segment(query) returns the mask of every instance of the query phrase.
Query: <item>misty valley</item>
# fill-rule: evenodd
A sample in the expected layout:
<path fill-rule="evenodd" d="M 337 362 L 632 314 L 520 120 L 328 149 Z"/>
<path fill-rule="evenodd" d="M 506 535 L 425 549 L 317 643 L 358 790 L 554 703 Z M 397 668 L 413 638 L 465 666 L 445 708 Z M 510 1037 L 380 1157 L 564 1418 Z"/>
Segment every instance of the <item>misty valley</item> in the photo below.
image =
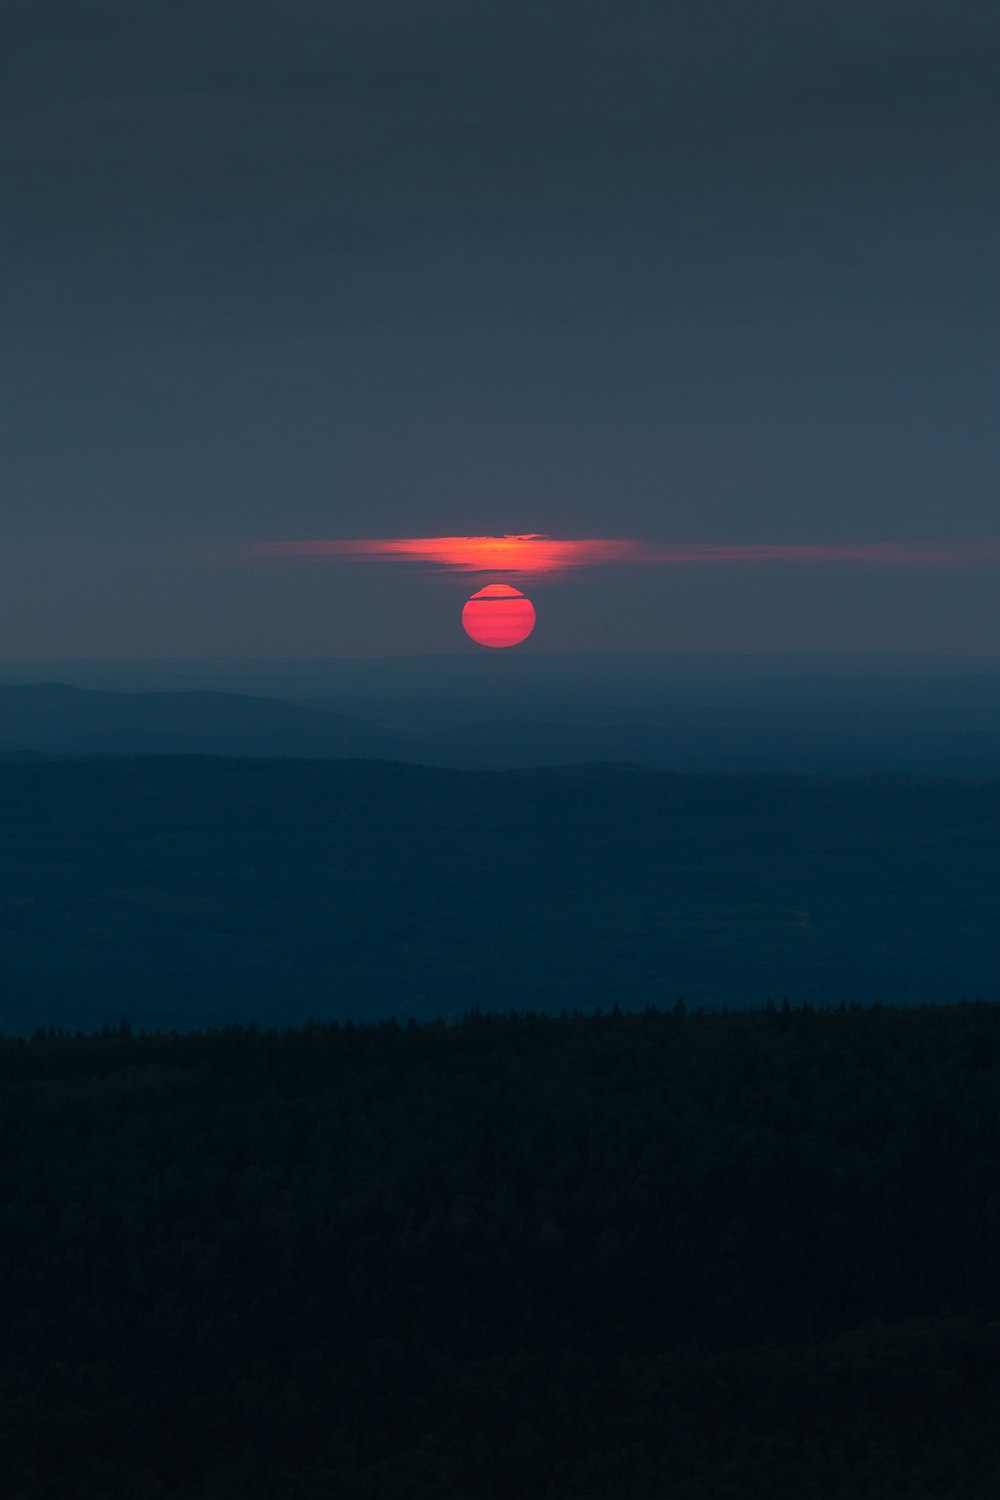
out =
<path fill-rule="evenodd" d="M 684 999 L 692 1006 L 739 1008 L 787 998 L 794 1004 L 911 1004 L 997 997 L 996 927 L 1000 882 L 1000 783 L 899 777 L 685 776 L 620 765 L 505 772 L 454 771 L 375 761 L 320 761 L 176 757 L 70 759 L 0 764 L 0 934 L 4 957 L 0 1026 L 28 1034 L 39 1023 L 84 1030 L 119 1021 L 159 1029 L 256 1021 L 457 1019 L 474 1005 L 488 1011 L 637 1008 Z"/>

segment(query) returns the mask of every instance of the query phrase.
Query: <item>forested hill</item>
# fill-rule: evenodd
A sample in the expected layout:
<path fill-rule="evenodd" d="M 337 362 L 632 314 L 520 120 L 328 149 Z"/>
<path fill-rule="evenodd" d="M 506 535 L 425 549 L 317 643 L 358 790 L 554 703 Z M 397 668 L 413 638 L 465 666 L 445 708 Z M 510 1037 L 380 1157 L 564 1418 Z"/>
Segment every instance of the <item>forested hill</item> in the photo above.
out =
<path fill-rule="evenodd" d="M 469 1020 L 456 1026 L 239 1030 L 168 1036 L 48 1036 L 0 1041 L 0 1167 L 5 1185 L 0 1253 L 0 1465 L 11 1500 L 386 1500 L 458 1495 L 467 1500 L 821 1500 L 987 1500 L 1000 1472 L 1000 1006 L 694 1016 L 678 1013 Z"/>
<path fill-rule="evenodd" d="M 640 1007 L 685 996 L 691 1006 L 757 1005 L 769 995 L 816 1004 L 941 1001 L 999 994 L 996 933 L 1000 911 L 1000 783 L 881 778 L 686 776 L 613 766 L 499 773 L 437 770 L 393 763 L 279 761 L 175 757 L 0 765 L 0 1029 L 30 1031 L 39 1023 L 89 1028 L 120 1019 L 164 1028 L 243 1020 L 460 1016 L 466 1009 Z"/>

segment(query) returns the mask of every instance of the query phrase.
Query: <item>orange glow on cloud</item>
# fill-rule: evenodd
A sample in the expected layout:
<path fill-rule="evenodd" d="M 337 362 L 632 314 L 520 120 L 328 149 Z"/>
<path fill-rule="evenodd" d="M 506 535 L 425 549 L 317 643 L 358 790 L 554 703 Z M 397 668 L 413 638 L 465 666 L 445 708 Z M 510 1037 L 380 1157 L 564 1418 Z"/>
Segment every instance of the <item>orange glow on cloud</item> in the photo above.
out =
<path fill-rule="evenodd" d="M 521 575 L 555 573 L 569 568 L 620 562 L 642 561 L 643 543 L 599 539 L 563 540 L 536 534 L 495 536 L 459 536 L 358 540 L 310 540 L 262 543 L 252 549 L 257 555 L 346 558 L 362 561 L 403 561 L 436 565 L 443 570 L 468 573 L 516 573 Z"/>
<path fill-rule="evenodd" d="M 254 556 L 344 559 L 366 562 L 397 561 L 429 565 L 446 572 L 539 576 L 556 574 L 575 568 L 618 564 L 665 565 L 761 563 L 848 563 L 893 566 L 953 566 L 1000 562 L 1000 540 L 962 543 L 907 543 L 903 542 L 756 544 L 703 543 L 668 545 L 628 539 L 565 539 L 536 534 L 494 536 L 459 536 L 347 540 L 315 539 L 263 542 L 248 549 Z"/>

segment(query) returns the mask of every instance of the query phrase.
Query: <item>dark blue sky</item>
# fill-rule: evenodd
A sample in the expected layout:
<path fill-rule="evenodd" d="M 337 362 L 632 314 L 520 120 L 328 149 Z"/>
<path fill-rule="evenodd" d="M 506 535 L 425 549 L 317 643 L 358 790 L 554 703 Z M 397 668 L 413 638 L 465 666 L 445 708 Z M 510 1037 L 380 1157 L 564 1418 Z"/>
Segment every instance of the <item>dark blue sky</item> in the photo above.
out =
<path fill-rule="evenodd" d="M 0 657 L 385 653 L 463 649 L 456 616 L 467 583 L 390 566 L 237 560 L 230 551 L 258 540 L 528 531 L 693 542 L 961 541 L 999 534 L 997 433 L 1000 230 L 1000 10 L 993 0 L 840 0 L 836 3 L 374 0 L 272 0 L 7 0 L 0 23 L 3 213 L 0 222 Z M 767 566 L 586 572 L 536 590 L 536 648 L 1000 652 L 998 569 Z"/>

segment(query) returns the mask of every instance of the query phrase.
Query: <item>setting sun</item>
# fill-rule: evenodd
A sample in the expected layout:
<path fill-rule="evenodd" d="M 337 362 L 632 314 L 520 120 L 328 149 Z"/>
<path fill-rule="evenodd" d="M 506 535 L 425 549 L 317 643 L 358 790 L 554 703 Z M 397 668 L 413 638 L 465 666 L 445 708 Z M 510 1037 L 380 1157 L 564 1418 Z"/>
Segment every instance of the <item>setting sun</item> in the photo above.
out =
<path fill-rule="evenodd" d="M 463 608 L 462 623 L 467 634 L 479 644 L 490 647 L 509 647 L 524 641 L 534 629 L 536 617 L 532 602 L 517 589 L 507 584 L 491 584 L 472 595 Z"/>

